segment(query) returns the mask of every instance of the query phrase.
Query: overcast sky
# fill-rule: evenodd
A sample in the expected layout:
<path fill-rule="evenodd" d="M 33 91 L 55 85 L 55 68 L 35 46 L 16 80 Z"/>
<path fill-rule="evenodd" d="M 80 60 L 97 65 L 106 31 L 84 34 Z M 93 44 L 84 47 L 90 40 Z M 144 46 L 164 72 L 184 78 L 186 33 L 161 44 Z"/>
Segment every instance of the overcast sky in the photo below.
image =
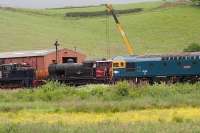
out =
<path fill-rule="evenodd" d="M 139 2 L 150 1 L 154 1 L 152 0 L 0 0 L 0 5 L 3 6 L 19 7 L 26 8 L 53 8 L 57 7 L 74 6 L 79 6 L 92 5 L 96 5 L 106 3 L 124 3 Z"/>

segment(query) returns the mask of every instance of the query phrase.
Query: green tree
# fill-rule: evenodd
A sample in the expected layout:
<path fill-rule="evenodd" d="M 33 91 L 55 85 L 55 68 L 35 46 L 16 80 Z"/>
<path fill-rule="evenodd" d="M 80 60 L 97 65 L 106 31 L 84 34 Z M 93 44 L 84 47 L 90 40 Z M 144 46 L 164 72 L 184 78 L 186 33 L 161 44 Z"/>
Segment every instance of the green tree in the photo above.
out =
<path fill-rule="evenodd" d="M 196 43 L 191 43 L 188 47 L 184 49 L 184 52 L 196 52 L 200 51 L 200 45 Z"/>

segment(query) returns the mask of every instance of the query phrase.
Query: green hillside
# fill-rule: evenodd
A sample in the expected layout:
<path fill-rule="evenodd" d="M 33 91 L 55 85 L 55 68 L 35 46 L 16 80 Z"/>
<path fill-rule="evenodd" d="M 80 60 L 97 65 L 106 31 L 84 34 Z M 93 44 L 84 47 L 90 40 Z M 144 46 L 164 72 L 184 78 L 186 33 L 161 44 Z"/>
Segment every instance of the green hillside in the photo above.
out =
<path fill-rule="evenodd" d="M 110 38 L 107 42 L 106 35 L 106 23 L 107 21 L 106 16 L 100 17 L 93 17 L 79 18 L 65 17 L 65 13 L 70 12 L 85 12 L 106 10 L 102 5 L 98 7 L 76 8 L 48 9 L 42 10 L 0 8 L 0 51 L 26 50 L 37 49 L 52 48 L 56 39 L 58 39 L 62 45 L 64 47 L 73 49 L 75 45 L 78 50 L 85 53 L 90 57 L 106 57 L 108 47 L 110 47 L 112 56 L 117 55 L 122 55 L 127 54 L 126 50 L 123 45 L 119 34 L 116 29 L 113 19 L 110 16 Z M 158 8 L 163 3 L 159 2 L 153 2 L 151 3 L 145 3 L 122 5 L 114 5 L 115 9 L 144 8 L 143 12 L 124 15 L 120 15 L 119 18 L 127 33 L 131 42 L 133 42 L 136 54 L 162 53 L 182 51 L 186 46 L 193 42 L 200 42 L 199 34 L 200 32 L 200 9 L 189 5 L 181 5 L 164 8 Z"/>

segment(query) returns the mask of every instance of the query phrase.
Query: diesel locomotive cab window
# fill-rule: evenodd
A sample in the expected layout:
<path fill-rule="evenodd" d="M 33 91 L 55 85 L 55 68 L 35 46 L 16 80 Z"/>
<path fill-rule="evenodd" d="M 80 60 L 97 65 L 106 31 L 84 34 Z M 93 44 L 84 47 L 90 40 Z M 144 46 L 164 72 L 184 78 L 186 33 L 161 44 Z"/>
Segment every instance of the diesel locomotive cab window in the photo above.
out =
<path fill-rule="evenodd" d="M 136 71 L 136 64 L 134 63 L 126 63 L 126 71 Z"/>
<path fill-rule="evenodd" d="M 113 67 L 119 67 L 119 63 L 115 63 L 114 62 Z"/>
<path fill-rule="evenodd" d="M 124 67 L 125 64 L 122 62 L 120 63 L 121 67 Z"/>

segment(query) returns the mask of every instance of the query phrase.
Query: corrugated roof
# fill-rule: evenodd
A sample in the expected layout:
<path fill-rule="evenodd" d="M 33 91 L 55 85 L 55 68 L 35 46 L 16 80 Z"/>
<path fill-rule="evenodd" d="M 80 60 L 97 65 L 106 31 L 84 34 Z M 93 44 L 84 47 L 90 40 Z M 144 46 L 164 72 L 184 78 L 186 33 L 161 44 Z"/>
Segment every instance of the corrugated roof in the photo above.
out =
<path fill-rule="evenodd" d="M 44 56 L 51 53 L 57 51 L 54 49 L 47 49 L 45 50 L 38 50 L 24 51 L 7 52 L 0 53 L 0 59 L 8 58 L 12 58 L 27 57 L 31 57 L 40 56 Z"/>

